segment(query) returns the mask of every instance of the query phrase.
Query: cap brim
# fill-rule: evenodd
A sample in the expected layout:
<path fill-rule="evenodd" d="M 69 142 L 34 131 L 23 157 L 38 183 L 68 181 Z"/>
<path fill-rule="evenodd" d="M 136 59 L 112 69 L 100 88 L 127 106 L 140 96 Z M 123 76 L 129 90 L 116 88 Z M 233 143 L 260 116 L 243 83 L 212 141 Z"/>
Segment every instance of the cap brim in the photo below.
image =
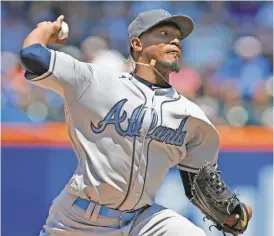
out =
<path fill-rule="evenodd" d="M 191 18 L 188 17 L 183 15 L 176 15 L 162 21 L 163 22 L 171 22 L 176 24 L 180 28 L 181 34 L 181 40 L 185 38 L 191 34 L 194 28 L 194 23 Z"/>
<path fill-rule="evenodd" d="M 149 27 L 146 31 L 162 23 L 169 22 L 176 24 L 179 28 L 181 33 L 181 40 L 185 38 L 190 35 L 194 28 L 194 23 L 191 18 L 188 17 L 183 15 L 176 15 L 169 17 L 162 20 Z"/>

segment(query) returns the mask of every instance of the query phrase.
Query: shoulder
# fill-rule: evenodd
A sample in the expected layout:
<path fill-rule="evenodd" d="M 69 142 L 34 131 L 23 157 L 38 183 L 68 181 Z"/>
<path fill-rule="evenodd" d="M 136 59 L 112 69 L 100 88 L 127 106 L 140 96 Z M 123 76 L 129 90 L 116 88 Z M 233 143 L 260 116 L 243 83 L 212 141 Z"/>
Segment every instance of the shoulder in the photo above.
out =
<path fill-rule="evenodd" d="M 126 65 L 124 61 L 124 56 L 123 58 L 122 54 L 117 51 L 113 50 L 103 50 L 96 56 L 92 63 L 92 64 L 94 68 L 98 68 L 101 72 L 111 77 L 116 78 L 127 69 Z"/>
<path fill-rule="evenodd" d="M 191 101 L 185 97 L 181 94 L 180 95 L 181 97 L 180 102 L 181 102 L 183 107 L 185 107 L 186 111 L 185 110 L 186 114 L 187 114 L 193 117 L 203 120 L 208 123 L 211 124 L 212 124 L 210 120 L 208 118 L 203 110 L 196 104 L 192 101 Z"/>
<path fill-rule="evenodd" d="M 180 100 L 181 104 L 180 105 L 185 111 L 186 115 L 187 115 L 193 119 L 190 119 L 192 123 L 191 125 L 195 128 L 196 132 L 194 133 L 199 133 L 199 135 L 211 137 L 213 142 L 214 139 L 218 144 L 220 140 L 219 134 L 216 128 L 208 118 L 205 113 L 199 106 L 182 95 L 180 93 L 181 98 Z"/>
<path fill-rule="evenodd" d="M 114 62 L 111 66 L 111 63 L 103 63 L 100 61 L 95 61 L 88 63 L 84 63 L 95 72 L 98 74 L 108 76 L 106 77 L 115 78 L 119 78 L 123 77 L 128 79 L 132 77 L 132 75 L 121 68 L 117 67 L 113 67 L 115 63 Z"/>

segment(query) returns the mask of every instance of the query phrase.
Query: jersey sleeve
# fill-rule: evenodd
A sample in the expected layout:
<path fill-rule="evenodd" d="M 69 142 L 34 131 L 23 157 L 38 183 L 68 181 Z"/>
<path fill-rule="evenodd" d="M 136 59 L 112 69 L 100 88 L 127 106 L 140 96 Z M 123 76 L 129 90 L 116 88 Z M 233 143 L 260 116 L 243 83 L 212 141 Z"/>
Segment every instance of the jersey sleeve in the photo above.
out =
<path fill-rule="evenodd" d="M 73 102 L 84 93 L 84 92 L 92 82 L 93 78 L 93 68 L 90 63 L 81 62 L 75 59 L 69 55 L 59 51 L 50 50 L 51 55 L 49 68 L 47 72 L 39 76 L 27 71 L 24 76 L 30 81 L 38 86 L 51 89 L 60 94 L 64 96 L 68 102 Z"/>
<path fill-rule="evenodd" d="M 215 166 L 217 166 L 217 162 L 219 150 L 220 140 L 219 135 L 216 129 L 210 124 L 205 123 L 197 126 L 192 135 L 189 139 L 186 144 L 185 154 L 181 161 L 178 164 L 178 168 L 181 170 L 195 173 L 207 162 L 211 162 Z"/>

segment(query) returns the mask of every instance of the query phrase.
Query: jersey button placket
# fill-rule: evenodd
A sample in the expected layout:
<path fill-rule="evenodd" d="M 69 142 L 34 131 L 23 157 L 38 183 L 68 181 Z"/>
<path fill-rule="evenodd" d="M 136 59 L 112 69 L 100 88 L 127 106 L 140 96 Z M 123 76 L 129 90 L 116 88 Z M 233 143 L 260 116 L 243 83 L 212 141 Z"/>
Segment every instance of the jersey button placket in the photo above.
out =
<path fill-rule="evenodd" d="M 145 114 L 140 131 L 140 135 L 138 139 L 142 144 L 141 149 L 142 149 L 138 156 L 139 160 L 139 163 L 135 179 L 132 182 L 132 187 L 130 191 L 130 193 L 127 199 L 123 205 L 123 208 L 129 209 L 133 209 L 138 202 L 141 194 L 143 190 L 144 181 L 145 177 L 146 162 L 145 147 L 148 143 L 146 139 L 145 140 L 145 136 L 150 126 L 151 118 L 151 112 L 152 102 L 151 104 L 152 99 L 148 99 L 145 107 L 146 111 Z"/>
<path fill-rule="evenodd" d="M 146 115 L 143 122 L 144 126 L 142 129 L 141 136 L 143 140 L 141 158 L 139 164 L 139 166 L 136 180 L 133 187 L 132 194 L 135 192 L 136 199 L 135 200 L 134 207 L 139 201 L 144 188 L 146 175 L 146 168 L 148 164 L 148 158 L 147 156 L 148 150 L 147 150 L 150 140 L 146 139 L 146 135 L 151 124 L 152 118 L 152 108 L 153 110 L 155 105 L 154 102 L 155 90 L 153 95 L 151 104 L 147 111 Z"/>

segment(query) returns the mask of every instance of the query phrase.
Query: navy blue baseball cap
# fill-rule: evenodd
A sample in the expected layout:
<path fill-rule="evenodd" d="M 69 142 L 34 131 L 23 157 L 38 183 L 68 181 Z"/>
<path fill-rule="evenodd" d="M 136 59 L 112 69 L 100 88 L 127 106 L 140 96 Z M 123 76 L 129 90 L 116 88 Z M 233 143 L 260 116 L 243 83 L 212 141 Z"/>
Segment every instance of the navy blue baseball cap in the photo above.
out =
<path fill-rule="evenodd" d="M 144 12 L 139 14 L 133 22 L 129 25 L 128 30 L 129 47 L 131 48 L 131 39 L 134 37 L 138 37 L 143 33 L 156 26 L 159 24 L 166 23 L 172 23 L 178 26 L 179 31 L 180 29 L 181 35 L 181 40 L 185 38 L 190 35 L 194 28 L 194 24 L 191 18 L 188 17 L 184 15 L 171 15 L 168 11 L 161 9 L 156 9 L 158 10 L 153 10 Z"/>

